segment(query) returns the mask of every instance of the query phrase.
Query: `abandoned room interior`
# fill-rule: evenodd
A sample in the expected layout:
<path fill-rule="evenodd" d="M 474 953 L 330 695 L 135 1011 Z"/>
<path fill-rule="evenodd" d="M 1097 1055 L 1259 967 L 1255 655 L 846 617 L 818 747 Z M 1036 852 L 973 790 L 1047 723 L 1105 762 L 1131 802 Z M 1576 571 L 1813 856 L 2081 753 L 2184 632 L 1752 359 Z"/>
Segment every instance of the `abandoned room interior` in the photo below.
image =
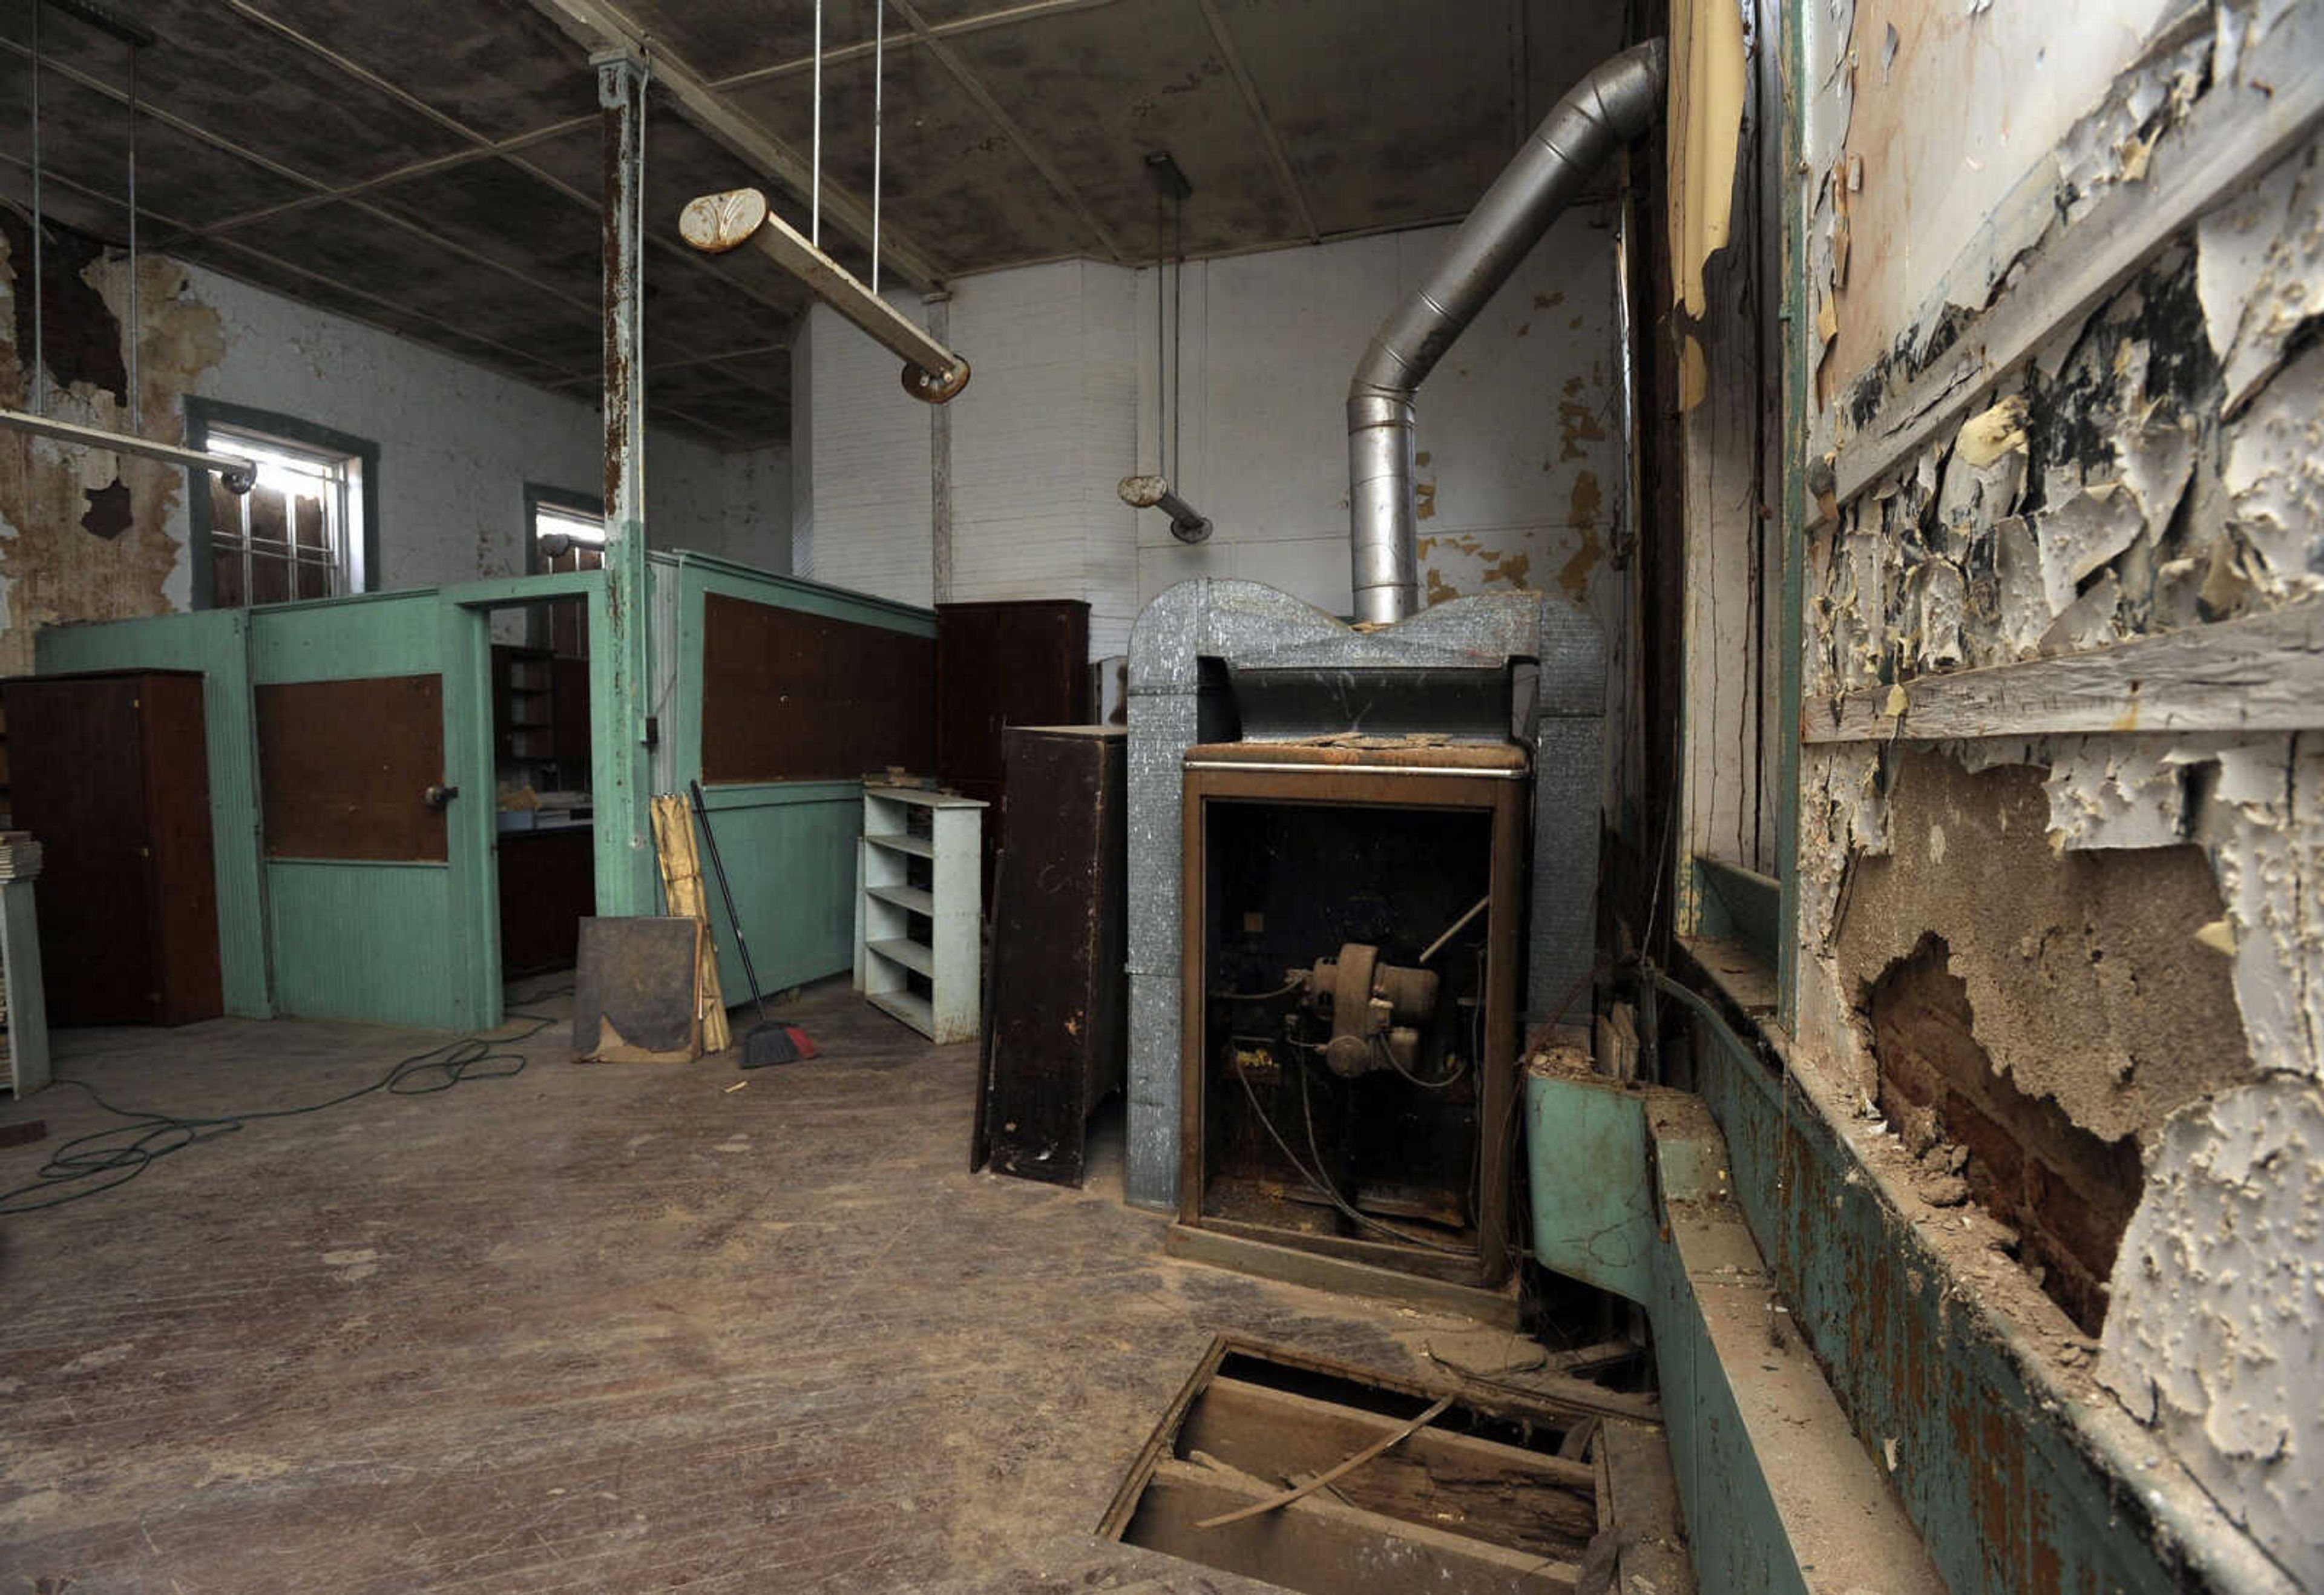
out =
<path fill-rule="evenodd" d="M 0 0 L 0 1590 L 1560 1591 L 1576 1595 L 2279 1595 L 2324 1582 L 2324 0 Z"/>

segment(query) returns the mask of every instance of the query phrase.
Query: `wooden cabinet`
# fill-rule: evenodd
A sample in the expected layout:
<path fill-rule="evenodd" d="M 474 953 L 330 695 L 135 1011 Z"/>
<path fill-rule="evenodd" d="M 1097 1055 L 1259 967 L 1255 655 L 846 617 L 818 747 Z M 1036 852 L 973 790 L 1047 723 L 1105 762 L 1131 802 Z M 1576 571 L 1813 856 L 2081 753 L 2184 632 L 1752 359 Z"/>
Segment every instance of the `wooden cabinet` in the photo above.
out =
<path fill-rule="evenodd" d="M 589 662 L 588 659 L 558 657 L 553 661 L 551 678 L 552 702 L 550 714 L 555 758 L 563 763 L 586 764 L 592 749 Z"/>
<path fill-rule="evenodd" d="M 222 990 L 202 678 L 198 673 L 148 671 L 19 678 L 4 684 L 15 826 L 36 835 L 46 853 L 37 901 L 47 1006 L 51 1024 L 187 1023 L 222 1013 Z"/>
<path fill-rule="evenodd" d="M 543 830 L 503 833 L 498 839 L 498 870 L 503 978 L 512 980 L 576 966 L 579 920 L 595 914 L 594 831 L 587 825 L 576 825 Z"/>
<path fill-rule="evenodd" d="M 1006 843 L 1004 731 L 1010 726 L 1083 724 L 1091 721 L 1088 660 L 1089 604 L 1078 600 L 1035 600 L 938 604 L 936 661 L 936 775 L 951 788 L 994 806 L 985 830 L 982 880 L 987 901 L 993 890 L 993 862 Z"/>
<path fill-rule="evenodd" d="M 1126 909 L 1126 740 L 1120 727 L 1011 728 L 1007 734 L 1010 842 L 1001 853 L 994 911 L 991 1019 L 980 1118 L 984 1152 L 997 1170 L 1026 1177 L 1078 1185 L 1084 1177 L 1085 1122 L 1097 1105 L 1123 1083 L 1127 1040 Z"/>

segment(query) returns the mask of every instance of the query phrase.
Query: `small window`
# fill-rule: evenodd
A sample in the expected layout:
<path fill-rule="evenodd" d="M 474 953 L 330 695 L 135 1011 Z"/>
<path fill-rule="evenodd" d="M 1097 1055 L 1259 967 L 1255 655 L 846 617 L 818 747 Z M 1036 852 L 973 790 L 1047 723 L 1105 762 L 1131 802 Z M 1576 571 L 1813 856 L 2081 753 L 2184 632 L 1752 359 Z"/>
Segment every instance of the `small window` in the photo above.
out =
<path fill-rule="evenodd" d="M 604 523 L 601 512 L 579 495 L 550 495 L 545 489 L 528 489 L 530 554 L 528 567 L 538 574 L 597 570 L 604 566 Z M 580 600 L 563 600 L 544 606 L 546 636 L 535 633 L 535 646 L 546 646 L 561 658 L 586 657 L 586 616 Z"/>
<path fill-rule="evenodd" d="M 236 429 L 213 426 L 208 446 L 216 451 L 246 455 L 258 464 L 255 484 L 247 494 L 234 494 L 216 475 L 209 477 L 211 590 L 213 606 L 226 607 L 330 597 L 363 590 L 362 459 L 358 455 L 318 449 Z"/>

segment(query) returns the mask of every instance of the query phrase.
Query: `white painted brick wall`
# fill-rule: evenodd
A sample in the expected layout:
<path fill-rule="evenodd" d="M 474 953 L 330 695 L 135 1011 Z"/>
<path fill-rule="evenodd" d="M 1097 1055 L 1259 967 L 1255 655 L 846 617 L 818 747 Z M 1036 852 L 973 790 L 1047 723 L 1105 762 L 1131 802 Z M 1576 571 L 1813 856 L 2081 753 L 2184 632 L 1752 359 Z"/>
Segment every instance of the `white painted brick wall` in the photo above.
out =
<path fill-rule="evenodd" d="M 798 482 L 811 495 L 807 561 L 794 567 L 823 582 L 919 605 L 933 602 L 929 408 L 902 391 L 899 359 L 820 304 L 812 309 L 795 339 L 793 458 Z M 925 311 L 916 295 L 890 295 L 901 312 L 925 326 Z"/>
<path fill-rule="evenodd" d="M 1075 260 L 966 279 L 957 285 L 950 309 L 951 341 L 973 364 L 970 386 L 946 408 L 952 431 L 953 586 L 946 597 L 964 602 L 1044 597 L 1089 598 L 1098 604 L 1093 635 L 1116 652 L 1126 639 L 1134 587 L 1135 528 L 1114 487 L 1127 469 L 1137 403 L 1128 270 Z M 794 488 L 812 502 L 793 512 L 794 539 L 802 525 L 815 579 L 921 604 L 932 602 L 929 410 L 901 392 L 898 360 L 831 312 L 817 307 L 795 355 Z M 899 295 L 897 305 L 925 324 L 924 308 Z"/>
<path fill-rule="evenodd" d="M 1435 259 L 1450 231 L 1432 230 L 1190 264 L 1185 272 L 1176 484 L 1218 524 L 1211 542 L 1191 549 L 1174 541 L 1159 512 L 1131 512 L 1115 495 L 1121 475 L 1158 468 L 1156 274 L 1077 260 L 971 277 L 955 285 L 951 340 L 975 368 L 969 388 L 953 403 L 954 598 L 1071 597 L 1091 602 L 1093 655 L 1120 653 L 1142 604 L 1173 583 L 1204 573 L 1265 581 L 1340 614 L 1350 610 L 1344 399 L 1349 373 L 1381 318 Z M 1622 478 L 1615 419 L 1613 284 L 1609 218 L 1585 210 L 1562 220 L 1439 367 L 1421 396 L 1424 572 L 1434 597 L 1517 584 L 1562 592 L 1616 620 L 1603 552 Z M 816 578 L 925 604 L 931 599 L 926 413 L 899 389 L 897 361 L 826 310 L 816 309 L 795 364 L 794 534 Z"/>
<path fill-rule="evenodd" d="M 199 268 L 189 268 L 191 296 L 218 310 L 228 339 L 224 357 L 197 385 L 204 396 L 299 417 L 379 444 L 383 585 L 401 588 L 523 572 L 524 485 L 528 481 L 596 495 L 602 489 L 602 431 L 596 401 L 562 397 L 406 340 Z M 648 540 L 658 547 L 696 549 L 779 570 L 787 567 L 790 538 L 788 448 L 731 456 L 659 429 L 648 429 Z M 178 608 L 190 600 L 190 571 L 182 559 L 168 593 Z M 172 535 L 187 536 L 182 500 L 173 512 Z"/>

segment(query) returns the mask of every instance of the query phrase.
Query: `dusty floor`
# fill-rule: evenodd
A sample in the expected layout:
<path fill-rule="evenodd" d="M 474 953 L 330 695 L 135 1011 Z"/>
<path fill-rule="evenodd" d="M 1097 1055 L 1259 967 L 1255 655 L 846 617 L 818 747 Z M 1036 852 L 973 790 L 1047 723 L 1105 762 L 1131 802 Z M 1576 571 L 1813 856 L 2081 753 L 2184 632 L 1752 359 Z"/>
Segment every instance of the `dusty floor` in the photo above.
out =
<path fill-rule="evenodd" d="M 827 1051 L 813 1063 L 742 1075 L 724 1059 L 682 1066 L 570 1065 L 562 1024 L 530 1042 L 523 1074 L 417 1098 L 374 1095 L 318 1115 L 261 1122 L 159 1162 L 126 1187 L 51 1212 L 0 1220 L 0 1591 L 747 1590 L 1237 1590 L 1259 1587 L 1090 1535 L 1118 1478 L 1215 1331 L 1240 1330 L 1391 1370 L 1413 1371 L 1419 1343 L 1461 1344 L 1458 1321 L 1253 1280 L 1162 1258 L 1163 1220 L 1119 1203 L 1118 1154 L 1082 1194 L 967 1172 L 973 1049 L 930 1049 L 841 987 L 816 989 L 791 1008 Z M 193 1114 L 306 1103 L 367 1082 L 437 1037 L 343 1024 L 224 1020 L 176 1031 L 60 1032 L 58 1069 L 121 1102 Z M 0 1151 L 0 1189 L 23 1184 L 62 1139 L 111 1122 L 69 1086 L 0 1106 L 0 1124 L 44 1118 L 48 1141 Z"/>

